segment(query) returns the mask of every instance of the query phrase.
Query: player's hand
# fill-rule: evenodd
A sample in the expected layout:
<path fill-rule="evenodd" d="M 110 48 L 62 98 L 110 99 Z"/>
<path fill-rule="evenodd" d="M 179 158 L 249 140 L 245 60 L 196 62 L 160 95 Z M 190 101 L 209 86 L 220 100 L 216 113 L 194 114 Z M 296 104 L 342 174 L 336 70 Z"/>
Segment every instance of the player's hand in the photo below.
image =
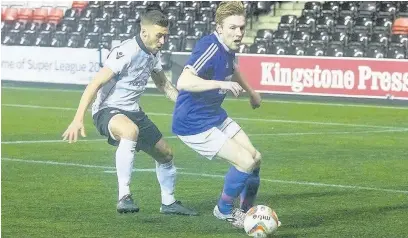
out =
<path fill-rule="evenodd" d="M 260 94 L 257 92 L 253 92 L 250 96 L 250 103 L 253 109 L 259 108 L 262 100 Z"/>
<path fill-rule="evenodd" d="M 231 91 L 234 95 L 236 97 L 238 97 L 240 93 L 241 91 L 242 93 L 243 89 L 240 85 L 239 83 L 235 82 L 227 81 L 223 81 L 221 85 L 221 89 L 227 90 Z"/>
<path fill-rule="evenodd" d="M 83 122 L 73 121 L 69 126 L 62 136 L 64 141 L 68 140 L 69 143 L 76 142 L 76 140 L 77 142 L 79 131 L 82 137 L 86 137 L 85 130 Z"/>

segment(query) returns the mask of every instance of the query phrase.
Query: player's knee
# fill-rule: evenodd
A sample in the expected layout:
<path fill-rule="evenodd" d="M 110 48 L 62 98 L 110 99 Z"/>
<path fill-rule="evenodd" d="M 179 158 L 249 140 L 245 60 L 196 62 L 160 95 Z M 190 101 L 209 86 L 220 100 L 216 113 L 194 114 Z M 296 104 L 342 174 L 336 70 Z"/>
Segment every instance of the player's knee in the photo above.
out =
<path fill-rule="evenodd" d="M 262 159 L 262 156 L 260 152 L 258 151 L 257 150 L 255 155 L 254 160 L 256 164 L 255 163 L 255 168 L 256 168 L 260 167 Z"/>
<path fill-rule="evenodd" d="M 252 173 L 252 171 L 256 168 L 257 162 L 248 151 L 244 150 L 239 153 L 239 156 L 242 158 L 238 164 L 239 167 L 243 170 L 245 170 L 242 172 Z"/>
<path fill-rule="evenodd" d="M 130 140 L 137 141 L 138 136 L 139 132 L 139 129 L 137 125 L 133 123 L 123 123 L 125 124 L 112 123 L 110 128 L 115 137 L 124 138 Z"/>
<path fill-rule="evenodd" d="M 173 152 L 171 148 L 167 148 L 165 153 L 164 154 L 164 162 L 167 163 L 172 161 L 173 159 Z"/>

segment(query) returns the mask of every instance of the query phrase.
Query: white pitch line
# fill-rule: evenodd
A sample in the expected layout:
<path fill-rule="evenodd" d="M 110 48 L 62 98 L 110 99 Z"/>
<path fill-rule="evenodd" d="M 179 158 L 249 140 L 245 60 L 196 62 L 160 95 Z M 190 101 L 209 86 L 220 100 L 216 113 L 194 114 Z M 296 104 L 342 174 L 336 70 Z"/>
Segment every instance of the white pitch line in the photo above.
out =
<path fill-rule="evenodd" d="M 301 185 L 320 187 L 328 187 L 345 189 L 362 190 L 375 191 L 382 192 L 397 193 L 408 194 L 408 191 L 404 190 L 400 190 L 381 188 L 348 185 L 330 184 L 313 182 L 297 181 L 280 180 L 268 179 L 260 179 L 265 182 L 286 184 Z M 109 170 L 109 172 L 115 169 L 114 167 L 83 164 L 51 161 L 27 160 L 22 159 L 4 158 L 0 159 L 4 161 L 18 162 L 40 164 L 54 165 L 65 166 L 77 167 L 88 168 L 95 168 Z M 220 175 L 203 173 L 183 172 L 176 172 L 181 175 L 185 175 L 197 177 L 224 178 L 224 175 Z M 150 169 L 139 169 L 138 172 L 155 172 L 154 170 Z"/>
<path fill-rule="evenodd" d="M 404 130 L 408 128 L 397 127 L 389 126 L 367 125 L 359 124 L 352 124 L 344 123 L 328 122 L 306 121 L 289 120 L 271 119 L 252 118 L 240 117 L 232 117 L 237 120 L 250 121 L 264 122 L 281 123 L 302 124 L 321 125 L 335 126 L 360 127 L 370 128 L 393 129 L 400 129 Z M 2 106 L 13 107 L 27 108 L 40 109 L 63 110 L 76 110 L 76 108 L 58 107 L 53 107 L 36 105 L 14 104 L 1 104 Z M 164 116 L 172 116 L 172 114 L 167 113 L 147 112 L 145 113 L 149 115 Z"/>
<path fill-rule="evenodd" d="M 272 136 L 291 136 L 314 135 L 330 135 L 353 134 L 365 134 L 376 133 L 399 132 L 408 132 L 408 129 L 389 129 L 387 130 L 379 130 L 361 131 L 357 131 L 353 132 L 349 131 L 344 131 L 322 132 L 312 132 L 278 133 L 269 133 L 253 134 L 249 134 L 247 135 L 253 137 Z M 25 141 L 2 141 L 1 144 L 24 144 L 45 143 L 67 143 L 67 141 L 59 140 L 29 140 Z M 106 141 L 106 139 L 79 139 L 78 142 L 87 142 Z M 178 137 L 176 136 L 166 136 L 163 138 L 170 139 L 175 139 Z"/>
<path fill-rule="evenodd" d="M 328 103 L 312 102 L 292 101 L 288 101 L 268 99 L 263 99 L 262 102 L 273 103 L 289 104 L 308 105 L 331 106 L 345 107 L 370 108 L 394 109 L 401 110 L 408 110 L 408 107 L 398 106 L 394 106 L 372 105 L 357 104 L 349 103 L 351 104 L 337 103 Z M 82 89 L 61 89 L 39 88 L 16 87 L 6 86 L 1 88 L 4 89 L 18 90 L 27 91 L 44 91 L 67 92 L 76 92 L 76 93 L 85 91 Z M 226 98 L 225 101 L 248 101 L 248 99 L 238 98 Z M 142 97 L 164 97 L 160 94 L 156 94 L 146 93 Z"/>

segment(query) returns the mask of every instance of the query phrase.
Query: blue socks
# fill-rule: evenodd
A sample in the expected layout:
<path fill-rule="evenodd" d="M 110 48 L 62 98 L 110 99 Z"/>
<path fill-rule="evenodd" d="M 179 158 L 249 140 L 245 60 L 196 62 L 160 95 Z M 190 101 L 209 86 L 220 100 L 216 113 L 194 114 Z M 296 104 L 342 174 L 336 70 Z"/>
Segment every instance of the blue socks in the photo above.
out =
<path fill-rule="evenodd" d="M 240 208 L 245 212 L 247 212 L 254 204 L 258 190 L 260 183 L 260 175 L 259 177 L 260 168 L 256 168 L 246 182 L 246 185 L 241 193 L 240 200 Z"/>
<path fill-rule="evenodd" d="M 234 199 L 238 197 L 239 195 L 243 190 L 245 186 L 247 181 L 251 174 L 246 173 L 239 171 L 233 166 L 231 166 L 225 177 L 224 184 L 224 188 L 220 198 L 218 202 L 218 207 L 221 213 L 225 214 L 229 214 L 232 212 Z M 258 174 L 259 176 L 259 172 L 258 170 Z"/>

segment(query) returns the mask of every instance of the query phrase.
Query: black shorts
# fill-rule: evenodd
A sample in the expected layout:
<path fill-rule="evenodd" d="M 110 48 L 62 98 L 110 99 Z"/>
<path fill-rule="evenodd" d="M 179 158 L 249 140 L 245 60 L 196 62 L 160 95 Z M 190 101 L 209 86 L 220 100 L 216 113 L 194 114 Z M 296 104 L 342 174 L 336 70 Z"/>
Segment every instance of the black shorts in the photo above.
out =
<path fill-rule="evenodd" d="M 103 109 L 96 113 L 93 117 L 94 124 L 101 135 L 108 137 L 108 143 L 114 146 L 118 146 L 119 142 L 111 137 L 109 132 L 108 127 L 109 122 L 112 117 L 118 114 L 122 114 L 126 116 L 137 125 L 139 129 L 139 133 L 137 142 L 136 151 L 143 150 L 148 150 L 155 147 L 156 143 L 162 138 L 162 134 L 155 124 L 151 121 L 145 113 L 141 110 L 137 112 L 132 112 L 126 111 L 116 108 L 111 107 Z"/>

